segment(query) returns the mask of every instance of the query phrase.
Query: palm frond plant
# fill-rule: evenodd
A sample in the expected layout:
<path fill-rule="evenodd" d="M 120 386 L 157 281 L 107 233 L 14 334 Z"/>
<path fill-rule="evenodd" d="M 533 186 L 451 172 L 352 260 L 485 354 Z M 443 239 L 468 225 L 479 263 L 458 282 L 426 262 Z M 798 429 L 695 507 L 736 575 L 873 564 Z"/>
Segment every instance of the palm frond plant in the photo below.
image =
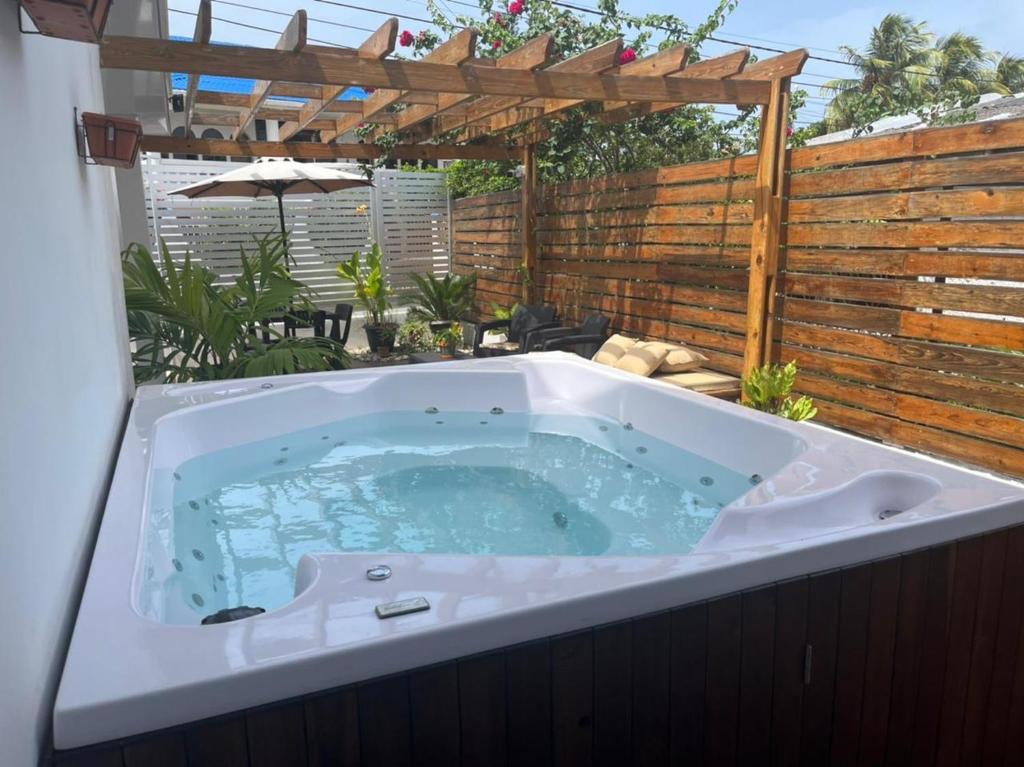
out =
<path fill-rule="evenodd" d="M 173 261 L 165 243 L 161 242 L 160 266 L 147 248 L 136 242 L 122 253 L 123 278 L 135 381 L 140 383 L 157 380 L 167 382 L 206 381 L 326 370 L 344 366 L 348 358 L 343 348 L 328 338 L 286 338 L 271 329 L 277 340 L 267 345 L 259 336 L 264 323 L 287 308 L 311 310 L 307 286 L 290 276 L 284 264 L 285 251 L 280 235 L 256 241 L 256 252 L 251 254 L 240 248 L 240 274 L 231 285 L 216 285 L 217 274 L 193 261 L 187 253 L 180 265 Z"/>
<path fill-rule="evenodd" d="M 339 263 L 337 270 L 339 277 L 353 285 L 356 299 L 367 315 L 365 325 L 371 350 L 381 354 L 389 354 L 394 344 L 398 326 L 389 318 L 392 290 L 388 283 L 383 266 L 383 255 L 379 244 L 374 242 L 365 258 L 365 266 L 360 251 L 354 252 L 349 260 Z"/>
<path fill-rule="evenodd" d="M 475 299 L 475 291 L 476 275 L 460 275 L 449 273 L 440 279 L 431 274 L 411 276 L 416 289 L 409 299 L 409 318 L 431 322 L 457 322 L 463 320 L 472 310 Z"/>

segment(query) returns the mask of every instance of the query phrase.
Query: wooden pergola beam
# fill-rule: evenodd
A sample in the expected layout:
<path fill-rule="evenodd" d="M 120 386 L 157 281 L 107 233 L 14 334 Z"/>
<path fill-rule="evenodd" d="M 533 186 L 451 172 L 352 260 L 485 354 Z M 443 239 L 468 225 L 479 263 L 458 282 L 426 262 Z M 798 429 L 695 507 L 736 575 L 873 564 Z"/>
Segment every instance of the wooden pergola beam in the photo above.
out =
<path fill-rule="evenodd" d="M 313 160 L 348 159 L 373 160 L 388 155 L 399 159 L 426 160 L 459 159 L 488 160 L 514 160 L 522 157 L 522 148 L 493 145 L 399 145 L 388 151 L 370 144 L 327 144 L 308 142 L 273 142 L 191 139 L 163 136 L 143 135 L 141 150 L 169 154 L 194 154 L 236 157 L 288 157 Z"/>
<path fill-rule="evenodd" d="M 479 31 L 473 28 L 466 28 L 425 56 L 420 64 L 426 64 L 457 67 L 474 57 Z M 384 88 L 378 90 L 365 100 L 362 114 L 349 116 L 338 120 L 334 131 L 322 134 L 321 139 L 327 142 L 357 127 L 360 123 L 370 121 L 376 114 L 401 101 L 402 96 L 408 91 L 398 88 Z"/>
<path fill-rule="evenodd" d="M 615 38 L 556 64 L 538 73 L 548 76 L 552 74 L 597 74 L 613 67 L 617 64 L 622 44 L 621 38 Z M 492 97 L 479 99 L 470 104 L 464 113 L 448 118 L 442 117 L 437 128 L 438 133 L 467 128 L 472 125 L 486 120 L 496 114 L 516 108 L 527 103 L 530 99 L 511 97 Z M 423 140 L 425 136 L 417 136 L 417 140 Z"/>
<path fill-rule="evenodd" d="M 422 61 L 370 60 L 335 53 L 297 52 L 141 38 L 111 36 L 100 41 L 100 60 L 102 68 L 196 73 L 340 85 L 356 85 L 407 90 L 505 96 L 579 99 L 602 101 L 611 99 L 650 102 L 676 102 L 765 104 L 769 100 L 770 82 L 596 75 L 546 70 L 531 72 L 473 65 L 459 66 Z"/>
<path fill-rule="evenodd" d="M 296 12 L 283 32 L 277 44 L 275 52 L 288 54 L 302 50 L 306 46 L 307 32 L 307 16 L 305 11 L 300 9 Z M 254 90 L 252 106 L 241 115 L 238 127 L 231 138 L 238 140 L 255 117 L 256 113 L 270 93 L 275 79 L 272 74 L 256 83 Z"/>
<path fill-rule="evenodd" d="M 231 112 L 209 112 L 195 111 L 193 123 L 201 125 L 221 126 L 237 128 L 239 121 L 239 116 Z"/>
<path fill-rule="evenodd" d="M 637 60 L 616 67 L 608 71 L 609 74 L 634 75 L 663 77 L 685 70 L 690 50 L 688 45 L 678 45 Z M 519 112 L 511 112 L 493 116 L 489 122 L 490 132 L 497 133 L 508 130 L 532 119 L 538 119 Z M 543 110 L 539 117 L 549 117 L 578 105 L 581 101 L 545 99 L 543 103 Z"/>
<path fill-rule="evenodd" d="M 201 0 L 196 19 L 193 38 L 193 42 L 200 44 L 208 44 L 211 37 L 211 21 L 212 15 L 211 0 Z M 190 133 L 198 88 L 201 77 L 199 74 L 188 74 L 185 96 L 184 130 L 186 137 Z"/>
<path fill-rule="evenodd" d="M 728 54 L 694 63 L 679 72 L 669 75 L 670 78 L 689 79 L 703 78 L 721 80 L 738 74 L 743 71 L 750 54 L 749 49 L 739 49 Z M 674 110 L 690 102 L 651 103 L 612 101 L 605 103 L 605 114 L 601 115 L 602 122 L 615 123 L 623 122 L 636 116 Z"/>
<path fill-rule="evenodd" d="M 554 51 L 554 35 L 546 34 L 532 39 L 518 48 L 503 55 L 495 60 L 495 66 L 502 68 L 528 70 L 534 70 L 548 63 Z M 409 107 L 400 113 L 395 128 L 400 131 L 406 130 L 424 121 L 437 116 L 473 98 L 468 94 L 439 94 L 436 105 L 432 107 L 426 105 Z"/>
<path fill-rule="evenodd" d="M 770 360 L 782 229 L 782 217 L 787 154 L 786 139 L 790 94 L 790 79 L 783 77 L 772 81 L 770 102 L 762 108 L 761 125 L 754 193 L 754 215 L 752 225 L 750 267 L 747 302 L 745 345 L 742 370 L 744 376 Z"/>
<path fill-rule="evenodd" d="M 321 86 L 321 92 L 318 98 L 311 99 L 301 108 L 295 121 L 286 123 L 280 130 L 280 139 L 284 142 L 311 124 L 320 114 L 328 109 L 349 86 L 331 86 Z M 357 50 L 357 56 L 369 59 L 384 59 L 393 52 L 396 44 L 399 23 L 397 18 L 392 17 L 367 38 Z"/>

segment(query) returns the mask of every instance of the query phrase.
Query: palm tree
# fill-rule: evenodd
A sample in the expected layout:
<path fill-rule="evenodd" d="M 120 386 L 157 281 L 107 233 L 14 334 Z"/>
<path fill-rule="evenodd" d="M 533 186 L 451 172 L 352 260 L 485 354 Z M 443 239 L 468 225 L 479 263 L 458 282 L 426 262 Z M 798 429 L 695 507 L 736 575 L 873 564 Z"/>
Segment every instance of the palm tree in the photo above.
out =
<path fill-rule="evenodd" d="M 863 53 L 850 46 L 841 46 L 840 50 L 857 71 L 857 77 L 829 81 L 822 86 L 822 93 L 834 96 L 825 114 L 831 130 L 851 127 L 869 104 L 874 108 L 867 110 L 890 114 L 901 110 L 928 89 L 933 53 L 931 46 L 934 38 L 924 22 L 915 22 L 908 16 L 901 14 L 889 14 L 873 30 Z"/>
<path fill-rule="evenodd" d="M 1024 57 L 1015 56 L 1008 53 L 998 55 L 994 71 L 994 79 L 1006 88 L 1009 93 L 1019 93 L 1024 91 Z"/>
<path fill-rule="evenodd" d="M 1007 93 L 1006 87 L 997 82 L 991 67 L 991 55 L 986 52 L 980 40 L 976 37 L 959 32 L 940 38 L 930 56 L 933 72 L 933 92 L 939 96 L 949 96 L 970 97 L 989 92 Z"/>

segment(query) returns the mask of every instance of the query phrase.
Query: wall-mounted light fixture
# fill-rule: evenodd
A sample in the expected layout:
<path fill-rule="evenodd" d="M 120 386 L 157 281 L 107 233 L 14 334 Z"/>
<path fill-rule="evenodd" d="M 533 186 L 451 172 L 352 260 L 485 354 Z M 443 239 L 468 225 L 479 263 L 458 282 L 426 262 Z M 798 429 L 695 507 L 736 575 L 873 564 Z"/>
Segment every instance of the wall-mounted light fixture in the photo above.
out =
<path fill-rule="evenodd" d="M 100 42 L 112 0 L 19 0 L 21 6 L 29 16 L 40 34 L 53 37 L 91 43 Z"/>
<path fill-rule="evenodd" d="M 141 123 L 134 120 L 87 112 L 82 112 L 80 122 L 76 107 L 75 112 L 75 129 L 79 155 L 85 163 L 125 168 L 132 168 L 136 162 L 143 133 Z"/>

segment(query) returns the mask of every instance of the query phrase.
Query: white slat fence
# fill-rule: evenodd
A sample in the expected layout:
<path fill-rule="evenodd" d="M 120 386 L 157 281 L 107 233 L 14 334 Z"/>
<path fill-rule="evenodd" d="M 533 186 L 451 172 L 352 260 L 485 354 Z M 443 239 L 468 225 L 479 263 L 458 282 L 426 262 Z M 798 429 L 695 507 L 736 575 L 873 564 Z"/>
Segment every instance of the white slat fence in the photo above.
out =
<path fill-rule="evenodd" d="M 374 172 L 374 185 L 317 196 L 285 196 L 285 222 L 289 232 L 290 253 L 297 262 L 292 274 L 316 291 L 315 302 L 324 308 L 354 298 L 350 286 L 337 278 L 336 265 L 357 250 L 365 252 L 374 238 L 381 244 L 390 281 L 400 295 L 410 287 L 410 273 L 447 274 L 450 264 L 450 229 L 448 193 L 443 173 L 378 170 Z M 168 194 L 172 190 L 239 167 L 237 162 L 164 158 L 154 154 L 144 154 L 142 160 L 150 234 L 153 247 L 163 238 L 174 260 L 182 260 L 186 252 L 228 282 L 238 274 L 240 247 L 253 248 L 253 239 L 280 231 L 276 199 L 218 198 L 189 199 Z M 356 210 L 361 204 L 369 205 L 369 215 L 359 215 Z M 357 166 L 337 164 L 340 169 L 358 172 Z"/>

